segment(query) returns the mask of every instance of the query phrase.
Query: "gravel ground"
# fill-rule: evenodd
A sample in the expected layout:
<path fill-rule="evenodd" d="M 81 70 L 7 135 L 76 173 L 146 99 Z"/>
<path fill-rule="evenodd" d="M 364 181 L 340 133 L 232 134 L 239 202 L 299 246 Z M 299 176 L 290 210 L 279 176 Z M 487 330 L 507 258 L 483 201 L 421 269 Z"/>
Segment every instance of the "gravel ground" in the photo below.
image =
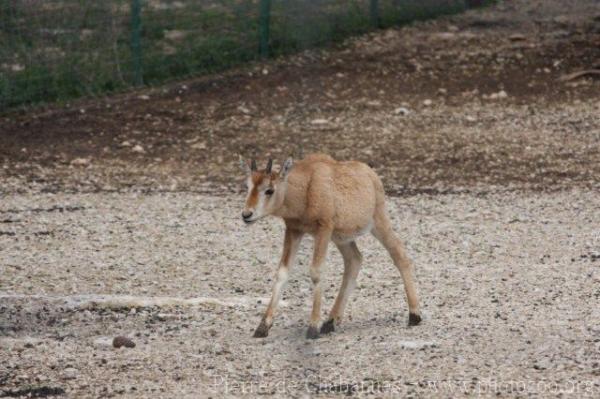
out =
<path fill-rule="evenodd" d="M 400 276 L 379 244 L 370 236 L 358 240 L 365 260 L 356 291 L 348 307 L 347 320 L 335 334 L 312 341 L 303 338 L 309 313 L 310 285 L 307 267 L 312 242 L 306 238 L 284 295 L 284 302 L 268 339 L 250 338 L 263 310 L 281 246 L 282 224 L 270 219 L 248 228 L 238 219 L 243 196 L 217 197 L 186 193 L 148 194 L 22 194 L 4 198 L 0 210 L 0 287 L 0 391 L 7 395 L 27 392 L 45 397 L 53 393 L 70 397 L 215 397 L 266 394 L 300 397 L 317 393 L 386 396 L 454 397 L 459 394 L 490 396 L 547 396 L 596 397 L 600 392 L 600 311 L 598 305 L 600 298 L 600 199 L 597 192 L 576 190 L 550 193 L 508 193 L 484 195 L 422 195 L 390 199 L 389 208 L 397 231 L 403 239 L 415 264 L 425 320 L 421 326 L 407 328 L 407 310 Z M 331 306 L 341 279 L 342 262 L 337 250 L 330 250 L 324 274 L 326 305 Z M 110 341 L 118 335 L 130 336 L 137 347 L 113 349 Z"/>

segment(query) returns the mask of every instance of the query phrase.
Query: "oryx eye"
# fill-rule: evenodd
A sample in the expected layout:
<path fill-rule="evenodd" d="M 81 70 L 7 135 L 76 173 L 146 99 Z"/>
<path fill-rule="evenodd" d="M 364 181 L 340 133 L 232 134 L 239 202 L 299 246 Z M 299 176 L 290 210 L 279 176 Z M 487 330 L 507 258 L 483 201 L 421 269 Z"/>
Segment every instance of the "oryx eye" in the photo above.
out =
<path fill-rule="evenodd" d="M 274 189 L 272 188 L 268 188 L 265 192 L 266 195 L 269 196 L 273 194 L 274 193 Z"/>

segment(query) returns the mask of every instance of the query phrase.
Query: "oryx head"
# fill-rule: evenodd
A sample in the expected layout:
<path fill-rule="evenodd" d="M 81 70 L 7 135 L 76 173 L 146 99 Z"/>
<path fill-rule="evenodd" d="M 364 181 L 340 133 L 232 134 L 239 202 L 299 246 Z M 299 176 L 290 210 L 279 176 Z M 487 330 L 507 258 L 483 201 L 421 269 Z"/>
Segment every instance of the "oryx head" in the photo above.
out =
<path fill-rule="evenodd" d="M 248 191 L 242 216 L 245 223 L 249 224 L 274 213 L 283 203 L 285 196 L 287 185 L 287 176 L 292 167 L 293 163 L 292 158 L 288 158 L 281 167 L 278 173 L 272 170 L 273 164 L 272 159 L 269 159 L 264 169 L 258 170 L 255 160 L 245 161 L 240 155 L 240 165 L 247 175 L 246 183 Z"/>

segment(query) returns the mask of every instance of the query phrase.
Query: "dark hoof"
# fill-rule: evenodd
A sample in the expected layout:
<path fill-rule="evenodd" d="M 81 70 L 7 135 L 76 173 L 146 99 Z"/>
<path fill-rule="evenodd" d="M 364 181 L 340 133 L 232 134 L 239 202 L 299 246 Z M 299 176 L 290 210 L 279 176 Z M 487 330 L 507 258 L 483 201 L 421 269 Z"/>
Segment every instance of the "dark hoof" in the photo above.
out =
<path fill-rule="evenodd" d="M 335 330 L 334 325 L 334 321 L 335 320 L 331 319 L 327 321 L 321 326 L 320 333 L 323 334 L 328 334 L 334 331 Z"/>
<path fill-rule="evenodd" d="M 255 331 L 253 337 L 256 338 L 263 338 L 268 336 L 269 328 L 263 319 Z"/>
<path fill-rule="evenodd" d="M 411 326 L 415 326 L 419 324 L 420 324 L 421 320 L 422 320 L 420 315 L 412 313 L 409 313 L 409 318 L 408 325 Z"/>
<path fill-rule="evenodd" d="M 306 336 L 307 339 L 317 339 L 319 336 L 319 331 L 316 327 L 312 326 L 310 326 L 307 331 Z"/>

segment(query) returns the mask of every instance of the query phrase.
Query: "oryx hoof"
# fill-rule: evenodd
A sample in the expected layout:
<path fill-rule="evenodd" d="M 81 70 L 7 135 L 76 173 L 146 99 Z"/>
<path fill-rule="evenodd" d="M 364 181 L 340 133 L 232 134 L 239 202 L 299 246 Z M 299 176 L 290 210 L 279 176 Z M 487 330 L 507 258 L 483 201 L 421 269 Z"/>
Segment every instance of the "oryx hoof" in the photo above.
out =
<path fill-rule="evenodd" d="M 420 323 L 422 319 L 420 315 L 413 313 L 409 313 L 409 318 L 408 325 L 411 326 L 415 326 L 419 324 L 421 324 Z"/>
<path fill-rule="evenodd" d="M 323 324 L 321 327 L 320 332 L 322 334 L 328 334 L 334 331 L 335 330 L 334 325 L 334 319 L 330 319 L 324 323 Z"/>
<path fill-rule="evenodd" d="M 313 326 L 309 326 L 309 327 L 306 334 L 306 338 L 309 339 L 317 339 L 319 336 L 319 331 L 317 327 Z"/>
<path fill-rule="evenodd" d="M 253 335 L 254 338 L 263 338 L 268 336 L 268 334 L 270 327 L 266 324 L 267 323 L 263 320 L 256 329 Z"/>

